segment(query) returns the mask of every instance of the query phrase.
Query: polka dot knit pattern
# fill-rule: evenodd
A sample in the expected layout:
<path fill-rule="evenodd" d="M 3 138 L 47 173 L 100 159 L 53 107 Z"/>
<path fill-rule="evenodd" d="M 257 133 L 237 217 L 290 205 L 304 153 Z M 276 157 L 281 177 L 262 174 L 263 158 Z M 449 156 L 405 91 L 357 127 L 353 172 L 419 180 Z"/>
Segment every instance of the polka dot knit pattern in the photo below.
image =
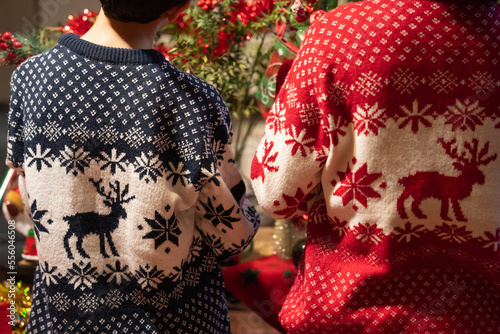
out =
<path fill-rule="evenodd" d="M 280 314 L 280 321 L 289 333 L 500 333 L 500 45 L 500 6 L 490 1 L 441 1 L 367 0 L 342 6 L 327 13 L 311 25 L 267 120 L 266 132 L 252 163 L 252 184 L 262 208 L 277 219 L 309 216 L 307 242 L 297 278 Z"/>
<path fill-rule="evenodd" d="M 90 43 L 68 33 L 48 52 L 29 59 L 16 69 L 12 77 L 7 164 L 20 173 L 25 203 L 33 218 L 39 258 L 34 285 L 33 300 L 28 332 L 34 334 L 61 333 L 231 333 L 221 271 L 217 263 L 242 251 L 250 242 L 260 223 L 258 215 L 245 196 L 245 186 L 235 163 L 231 145 L 232 130 L 228 110 L 218 91 L 205 82 L 174 67 L 158 51 L 110 48 Z"/>

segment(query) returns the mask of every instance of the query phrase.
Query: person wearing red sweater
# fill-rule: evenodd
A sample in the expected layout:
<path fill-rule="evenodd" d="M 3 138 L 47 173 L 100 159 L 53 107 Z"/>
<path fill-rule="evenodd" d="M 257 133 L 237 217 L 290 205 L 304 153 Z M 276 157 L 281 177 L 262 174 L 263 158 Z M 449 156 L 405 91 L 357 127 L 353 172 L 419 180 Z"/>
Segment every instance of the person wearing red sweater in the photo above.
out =
<path fill-rule="evenodd" d="M 266 122 L 266 131 L 252 163 L 252 184 L 260 205 L 273 217 L 282 219 L 308 216 L 307 241 L 296 280 L 280 313 L 281 324 L 290 333 L 500 333 L 500 6 L 494 1 L 450 1 L 368 0 L 342 6 L 327 13 L 312 24 Z"/>

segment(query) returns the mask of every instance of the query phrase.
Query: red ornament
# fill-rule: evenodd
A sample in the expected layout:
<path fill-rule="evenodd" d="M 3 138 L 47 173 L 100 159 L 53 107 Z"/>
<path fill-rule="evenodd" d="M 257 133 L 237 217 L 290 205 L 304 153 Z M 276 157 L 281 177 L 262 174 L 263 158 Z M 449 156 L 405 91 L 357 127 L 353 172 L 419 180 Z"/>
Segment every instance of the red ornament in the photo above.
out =
<path fill-rule="evenodd" d="M 0 49 L 5 51 L 6 49 L 7 51 L 8 47 L 7 43 L 1 43 L 0 45 Z"/>
<path fill-rule="evenodd" d="M 19 42 L 17 40 L 14 44 L 14 47 L 17 48 L 21 48 L 22 46 L 23 45 Z"/>
<path fill-rule="evenodd" d="M 214 9 L 218 2 L 216 1 L 218 0 L 199 0 L 197 3 L 198 6 L 203 10 L 207 12 L 208 12 Z"/>
<path fill-rule="evenodd" d="M 9 52 L 8 54 L 8 58 L 11 59 L 15 59 L 16 58 L 16 54 L 13 52 Z"/>
<path fill-rule="evenodd" d="M 8 40 L 10 40 L 12 38 L 12 34 L 9 32 L 5 32 L 3 35 L 3 39 Z"/>
<path fill-rule="evenodd" d="M 82 13 L 76 16 L 70 15 L 68 17 L 68 21 L 64 27 L 59 27 L 59 30 L 63 30 L 66 33 L 74 33 L 82 37 L 93 25 L 98 15 L 97 11 L 90 11 L 86 8 Z"/>

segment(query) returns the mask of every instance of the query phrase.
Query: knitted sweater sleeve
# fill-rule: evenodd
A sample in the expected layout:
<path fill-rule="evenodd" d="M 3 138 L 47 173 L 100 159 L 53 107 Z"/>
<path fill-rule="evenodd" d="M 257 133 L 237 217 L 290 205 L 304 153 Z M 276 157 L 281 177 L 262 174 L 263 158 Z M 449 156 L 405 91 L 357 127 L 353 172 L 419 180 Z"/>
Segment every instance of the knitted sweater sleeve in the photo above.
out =
<path fill-rule="evenodd" d="M 215 142 L 214 149 L 217 163 L 212 164 L 211 170 L 204 169 L 202 172 L 205 179 L 195 206 L 196 214 L 196 226 L 206 242 L 213 250 L 219 260 L 223 260 L 244 250 L 255 234 L 260 224 L 260 219 L 254 207 L 245 196 L 246 188 L 234 159 L 234 155 L 231 145 L 231 124 L 226 105 L 219 105 L 219 119 L 223 120 L 214 131 Z"/>
<path fill-rule="evenodd" d="M 13 74 L 11 78 L 11 91 L 8 121 L 7 155 L 6 160 L 6 165 L 15 170 L 18 175 L 18 184 L 21 196 L 25 205 L 25 209 L 30 213 L 29 203 L 26 188 L 26 184 L 24 174 L 24 124 L 23 119 L 22 96 L 21 90 L 18 89 L 18 85 L 21 80 L 18 73 L 22 69 L 17 69 Z"/>
<path fill-rule="evenodd" d="M 308 212 L 317 199 L 320 191 L 321 172 L 329 153 L 330 139 L 328 132 L 323 130 L 331 120 L 328 116 L 324 92 L 329 75 L 327 69 L 323 66 L 324 75 L 302 70 L 298 64 L 307 64 L 319 50 L 313 47 L 300 50 L 282 88 L 278 94 L 272 109 L 266 121 L 265 134 L 257 150 L 252 163 L 252 184 L 259 202 L 264 210 L 273 217 L 278 219 L 298 217 Z"/>
<path fill-rule="evenodd" d="M 24 159 L 23 155 L 24 149 L 24 134 L 22 101 L 21 92 L 18 88 L 18 82 L 20 79 L 18 75 L 18 71 L 14 71 L 11 80 L 11 89 L 10 104 L 8 120 L 8 129 L 7 152 L 6 164 L 11 168 L 15 169 L 18 174 L 24 174 Z"/>

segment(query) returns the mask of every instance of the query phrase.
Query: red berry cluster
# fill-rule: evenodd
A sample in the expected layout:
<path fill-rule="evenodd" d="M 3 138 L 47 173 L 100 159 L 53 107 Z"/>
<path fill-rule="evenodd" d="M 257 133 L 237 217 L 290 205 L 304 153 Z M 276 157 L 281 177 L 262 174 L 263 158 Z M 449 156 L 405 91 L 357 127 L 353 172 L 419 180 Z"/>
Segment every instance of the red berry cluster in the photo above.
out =
<path fill-rule="evenodd" d="M 23 62 L 26 58 L 18 54 L 20 50 L 23 46 L 20 42 L 15 39 L 13 35 L 9 32 L 5 32 L 2 34 L 0 34 L 0 65 L 18 65 Z"/>
<path fill-rule="evenodd" d="M 207 12 L 208 12 L 214 9 L 218 2 L 217 0 L 198 0 L 197 5 L 203 10 Z"/>
<path fill-rule="evenodd" d="M 305 22 L 310 16 L 314 11 L 314 7 L 313 4 L 318 1 L 314 0 L 311 0 L 305 7 L 301 0 L 295 0 L 295 1 L 291 8 L 293 13 L 295 14 L 295 18 L 299 24 L 300 23 Z"/>

